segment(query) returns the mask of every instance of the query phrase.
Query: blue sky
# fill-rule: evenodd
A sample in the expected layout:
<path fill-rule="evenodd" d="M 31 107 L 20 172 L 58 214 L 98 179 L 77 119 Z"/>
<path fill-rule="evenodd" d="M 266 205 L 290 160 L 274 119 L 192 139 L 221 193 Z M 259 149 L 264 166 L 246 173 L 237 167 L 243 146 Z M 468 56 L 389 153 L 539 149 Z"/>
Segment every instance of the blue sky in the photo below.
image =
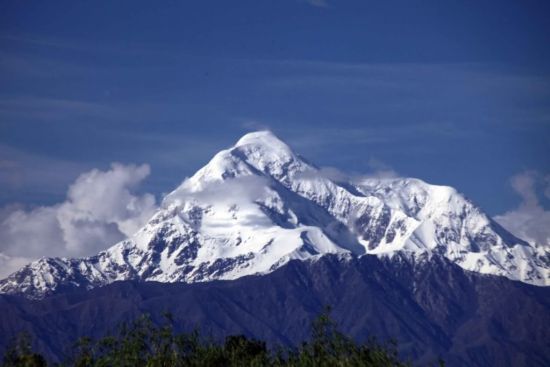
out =
<path fill-rule="evenodd" d="M 161 4 L 149 2 L 1 1 L 0 11 L 0 207 L 19 202 L 27 206 L 50 205 L 64 200 L 69 185 L 81 174 L 95 168 L 106 171 L 112 162 L 149 164 L 152 171 L 140 188 L 159 197 L 203 165 L 216 152 L 230 145 L 247 131 L 269 128 L 311 161 L 323 166 L 333 166 L 352 173 L 366 173 L 389 168 L 401 175 L 417 177 L 432 183 L 455 186 L 494 216 L 516 207 L 522 199 L 511 184 L 510 177 L 529 171 L 542 207 L 549 208 L 542 178 L 550 172 L 550 3 L 546 1 L 286 1 L 248 1 L 166 1 Z"/>

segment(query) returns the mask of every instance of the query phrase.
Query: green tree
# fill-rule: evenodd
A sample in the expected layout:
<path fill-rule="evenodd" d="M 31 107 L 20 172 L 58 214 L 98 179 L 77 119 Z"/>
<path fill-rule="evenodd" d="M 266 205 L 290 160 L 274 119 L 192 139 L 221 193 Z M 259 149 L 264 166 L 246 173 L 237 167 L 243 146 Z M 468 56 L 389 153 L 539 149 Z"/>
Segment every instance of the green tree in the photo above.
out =
<path fill-rule="evenodd" d="M 17 335 L 8 347 L 4 354 L 3 363 L 2 365 L 6 367 L 41 367 L 47 365 L 46 360 L 40 355 L 32 351 L 30 335 L 24 332 Z"/>
<path fill-rule="evenodd" d="M 226 337 L 223 343 L 203 339 L 197 331 L 179 334 L 174 333 L 172 315 L 164 314 L 165 321 L 159 326 L 155 325 L 149 316 L 145 315 L 129 323 L 122 324 L 114 336 L 108 336 L 96 341 L 89 338 L 82 338 L 74 345 L 73 354 L 65 365 L 80 367 L 142 366 L 153 367 L 201 367 L 218 366 L 239 367 L 243 366 L 258 367 L 263 366 L 284 367 L 311 367 L 338 366 L 345 367 L 364 366 L 368 367 L 389 366 L 401 367 L 407 365 L 399 360 L 395 343 L 382 344 L 373 339 L 365 343 L 358 343 L 338 330 L 336 323 L 330 318 L 330 309 L 326 308 L 312 323 L 310 339 L 295 349 L 278 348 L 275 352 L 271 352 L 264 341 L 249 338 L 244 335 L 235 335 Z M 9 367 L 29 367 L 46 366 L 46 362 L 42 356 L 32 352 L 29 335 L 22 335 L 17 338 L 5 354 L 3 366 Z"/>

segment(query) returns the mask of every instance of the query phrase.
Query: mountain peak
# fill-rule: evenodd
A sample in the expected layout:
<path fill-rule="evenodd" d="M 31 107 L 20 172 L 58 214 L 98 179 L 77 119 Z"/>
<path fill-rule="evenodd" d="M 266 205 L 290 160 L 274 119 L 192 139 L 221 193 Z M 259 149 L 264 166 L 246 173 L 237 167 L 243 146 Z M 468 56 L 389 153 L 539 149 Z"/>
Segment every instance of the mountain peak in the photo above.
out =
<path fill-rule="evenodd" d="M 248 133 L 241 137 L 235 145 L 216 154 L 211 161 L 183 183 L 180 187 L 194 192 L 202 190 L 211 183 L 217 183 L 233 178 L 247 176 L 266 176 L 280 179 L 292 173 L 312 168 L 297 156 L 290 147 L 271 132 L 265 130 Z"/>
<path fill-rule="evenodd" d="M 288 148 L 288 146 L 272 132 L 268 130 L 261 130 L 248 133 L 244 135 L 239 139 L 235 145 L 235 147 L 239 147 L 247 145 L 258 145 L 269 146 L 276 145 L 283 146 Z"/>
<path fill-rule="evenodd" d="M 248 133 L 241 138 L 229 152 L 232 155 L 245 161 L 257 169 L 264 172 L 271 170 L 282 165 L 287 165 L 292 162 L 301 161 L 288 145 L 276 136 L 271 131 L 265 130 Z"/>

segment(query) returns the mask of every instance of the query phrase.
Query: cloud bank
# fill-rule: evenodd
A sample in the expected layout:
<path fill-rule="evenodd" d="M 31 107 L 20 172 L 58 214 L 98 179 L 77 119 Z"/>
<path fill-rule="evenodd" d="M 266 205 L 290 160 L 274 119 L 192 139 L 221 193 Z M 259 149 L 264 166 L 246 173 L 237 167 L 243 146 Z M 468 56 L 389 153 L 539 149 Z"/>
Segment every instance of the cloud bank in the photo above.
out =
<path fill-rule="evenodd" d="M 550 174 L 544 175 L 535 171 L 526 171 L 512 177 L 510 182 L 514 191 L 523 199 L 518 208 L 497 216 L 494 219 L 518 237 L 532 243 L 544 246 L 550 246 L 550 211 L 545 209 L 541 204 L 538 193 L 541 186 L 543 195 L 546 199 L 550 199 Z"/>
<path fill-rule="evenodd" d="M 125 165 L 113 163 L 108 171 L 102 171 L 95 169 L 80 175 L 68 189 L 66 200 L 58 205 L 37 207 L 29 211 L 15 205 L 8 206 L 0 210 L 0 277 L 6 276 L 28 262 L 44 256 L 84 256 L 94 254 L 132 234 L 148 220 L 156 209 L 156 201 L 154 195 L 147 193 L 140 195 L 135 194 L 135 190 L 150 173 L 149 165 Z"/>

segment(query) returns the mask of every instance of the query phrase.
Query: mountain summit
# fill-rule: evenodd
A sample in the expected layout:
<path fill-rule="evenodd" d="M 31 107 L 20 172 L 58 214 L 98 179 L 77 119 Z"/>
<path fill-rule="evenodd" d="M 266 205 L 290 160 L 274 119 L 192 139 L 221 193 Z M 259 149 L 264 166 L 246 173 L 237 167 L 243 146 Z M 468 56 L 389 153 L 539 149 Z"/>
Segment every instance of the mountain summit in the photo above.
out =
<path fill-rule="evenodd" d="M 220 279 L 235 279 L 246 275 L 268 273 L 295 259 L 313 261 L 326 254 L 335 254 L 343 259 L 365 256 L 394 257 L 413 262 L 429 262 L 435 257 L 443 257 L 469 271 L 500 276 L 540 286 L 550 285 L 550 253 L 546 250 L 516 238 L 495 222 L 479 208 L 451 187 L 430 185 L 420 180 L 408 178 L 351 180 L 340 174 L 328 174 L 294 153 L 289 146 L 267 130 L 246 134 L 232 147 L 216 154 L 211 161 L 164 198 L 161 206 L 146 225 L 129 238 L 94 256 L 79 259 L 43 258 L 28 265 L 0 282 L 0 292 L 25 295 L 32 298 L 40 298 L 52 293 L 71 288 L 91 288 L 122 280 L 135 280 L 169 282 L 199 282 Z"/>

